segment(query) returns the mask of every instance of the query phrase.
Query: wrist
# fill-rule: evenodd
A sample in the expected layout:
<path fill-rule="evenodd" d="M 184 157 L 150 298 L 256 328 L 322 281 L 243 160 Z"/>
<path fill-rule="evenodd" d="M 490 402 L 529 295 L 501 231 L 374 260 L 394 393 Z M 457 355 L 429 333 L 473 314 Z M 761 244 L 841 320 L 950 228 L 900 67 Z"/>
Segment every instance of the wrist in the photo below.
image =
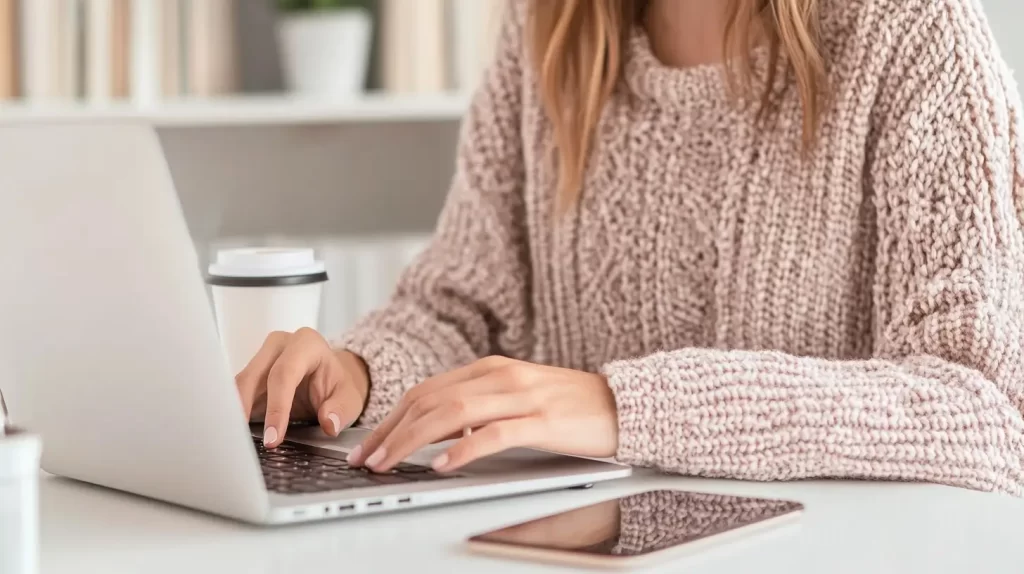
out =
<path fill-rule="evenodd" d="M 359 394 L 362 404 L 361 412 L 365 411 L 366 406 L 368 402 L 371 382 L 369 372 L 369 368 L 364 359 L 358 355 L 350 351 L 343 349 L 337 349 L 335 354 L 344 371 L 351 379 L 353 385 Z"/>

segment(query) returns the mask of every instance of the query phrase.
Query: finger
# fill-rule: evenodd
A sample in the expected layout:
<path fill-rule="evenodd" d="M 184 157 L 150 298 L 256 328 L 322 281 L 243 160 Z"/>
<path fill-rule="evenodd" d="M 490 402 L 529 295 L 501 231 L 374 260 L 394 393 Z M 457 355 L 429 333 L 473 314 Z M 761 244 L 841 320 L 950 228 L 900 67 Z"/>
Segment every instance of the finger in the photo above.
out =
<path fill-rule="evenodd" d="M 349 465 L 365 465 L 370 457 L 376 454 L 385 439 L 406 415 L 407 411 L 415 404 L 421 412 L 426 412 L 442 404 L 442 396 L 437 393 L 431 391 L 431 387 L 422 383 L 408 392 L 391 412 L 364 440 L 349 458 Z M 486 385 L 458 385 L 465 395 L 480 394 L 498 392 L 509 389 L 513 386 L 513 382 L 497 377 L 492 377 L 490 381 L 501 381 L 501 386 L 490 387 Z M 433 389 L 438 390 L 436 384 Z M 386 457 L 386 453 L 380 457 Z"/>
<path fill-rule="evenodd" d="M 469 435 L 474 429 L 467 428 L 451 434 L 436 440 L 431 444 L 437 444 L 443 442 L 459 439 Z"/>
<path fill-rule="evenodd" d="M 484 395 L 447 397 L 438 408 L 417 417 L 413 416 L 412 408 L 407 415 L 384 440 L 378 452 L 385 453 L 380 458 L 368 461 L 370 468 L 378 472 L 385 472 L 419 449 L 459 430 L 476 426 L 483 426 L 501 420 L 525 417 L 536 413 L 539 406 L 528 394 L 499 393 Z"/>
<path fill-rule="evenodd" d="M 318 408 L 318 418 L 321 428 L 330 436 L 338 436 L 342 430 L 352 425 L 358 417 L 361 411 L 362 403 L 359 394 L 353 386 L 342 381 L 338 383 Z"/>
<path fill-rule="evenodd" d="M 431 467 L 440 472 L 451 472 L 483 457 L 495 454 L 511 448 L 524 447 L 536 447 L 543 434 L 543 423 L 537 416 L 499 421 L 485 426 L 476 432 L 460 440 L 445 452 L 434 459 Z"/>
<path fill-rule="evenodd" d="M 320 367 L 325 353 L 316 340 L 300 331 L 290 339 L 290 343 L 283 351 L 269 371 L 267 378 L 267 403 L 264 427 L 264 444 L 269 448 L 274 448 L 284 440 L 287 429 L 296 389 L 307 376 L 311 375 Z"/>
<path fill-rule="evenodd" d="M 253 407 L 260 393 L 265 387 L 267 374 L 283 350 L 290 335 L 282 332 L 277 332 L 269 334 L 261 347 L 249 362 L 235 377 L 236 386 L 242 402 L 243 411 L 248 420 L 251 416 Z"/>
<path fill-rule="evenodd" d="M 498 356 L 491 356 L 473 362 L 468 365 L 428 378 L 415 388 L 422 388 L 422 392 L 430 392 L 443 387 L 477 378 L 494 371 L 510 365 L 517 362 L 509 358 Z"/>

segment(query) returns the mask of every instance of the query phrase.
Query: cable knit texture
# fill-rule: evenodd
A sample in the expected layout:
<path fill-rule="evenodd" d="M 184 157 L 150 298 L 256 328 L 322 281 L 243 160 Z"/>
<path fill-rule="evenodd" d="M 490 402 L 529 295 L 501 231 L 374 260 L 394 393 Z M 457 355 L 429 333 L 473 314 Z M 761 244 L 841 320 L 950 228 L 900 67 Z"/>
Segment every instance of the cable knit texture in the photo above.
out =
<path fill-rule="evenodd" d="M 405 274 L 392 301 L 338 341 L 367 360 L 373 385 L 362 423 L 375 425 L 418 381 L 491 354 L 606 374 L 618 407 L 620 461 L 690 475 L 765 480 L 837 477 L 926 481 L 1024 495 L 1024 386 L 1021 343 L 1024 328 L 1024 210 L 1020 99 L 977 0 L 823 0 L 822 21 L 832 94 L 823 117 L 818 145 L 808 158 L 801 155 L 801 106 L 794 85 L 778 92 L 779 113 L 768 123 L 757 123 L 755 110 L 732 103 L 720 65 L 672 70 L 655 59 L 642 29 L 635 32 L 621 86 L 605 110 L 580 202 L 566 216 L 555 216 L 555 172 L 549 154 L 552 138 L 522 40 L 526 6 L 517 1 L 506 20 L 498 55 L 463 124 L 455 179 L 432 245 Z M 754 70 L 765 71 L 766 49 L 754 52 Z"/>

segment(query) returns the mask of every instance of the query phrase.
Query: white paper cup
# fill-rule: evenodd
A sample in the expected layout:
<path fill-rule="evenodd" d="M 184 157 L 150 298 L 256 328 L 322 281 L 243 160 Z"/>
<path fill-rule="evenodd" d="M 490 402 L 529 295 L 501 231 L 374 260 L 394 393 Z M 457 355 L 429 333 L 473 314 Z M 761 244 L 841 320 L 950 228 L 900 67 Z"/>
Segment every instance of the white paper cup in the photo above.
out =
<path fill-rule="evenodd" d="M 39 538 L 39 508 L 38 489 L 41 442 L 39 436 L 8 428 L 8 432 L 0 437 L 0 574 L 35 574 L 38 570 Z"/>
<path fill-rule="evenodd" d="M 317 329 L 323 284 L 328 280 L 323 261 L 317 261 L 312 249 L 253 248 L 224 250 L 219 252 L 215 262 L 209 266 L 207 282 L 211 287 L 219 332 L 231 369 L 236 373 L 245 367 L 262 345 L 268 335 L 276 331 L 293 332 L 305 327 Z"/>

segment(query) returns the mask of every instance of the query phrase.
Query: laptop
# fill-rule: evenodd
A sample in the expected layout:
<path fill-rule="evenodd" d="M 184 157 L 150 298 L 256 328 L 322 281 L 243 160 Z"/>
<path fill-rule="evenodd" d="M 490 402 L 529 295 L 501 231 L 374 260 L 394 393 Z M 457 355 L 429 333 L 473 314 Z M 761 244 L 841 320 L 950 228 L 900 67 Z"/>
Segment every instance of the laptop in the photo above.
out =
<path fill-rule="evenodd" d="M 477 462 L 453 474 L 439 474 L 428 468 L 429 454 L 412 457 L 390 474 L 377 474 L 345 465 L 346 454 L 365 436 L 366 429 L 349 429 L 335 440 L 315 428 L 289 430 L 289 441 L 271 453 L 264 450 L 246 420 L 218 337 L 210 300 L 157 133 L 147 125 L 129 123 L 0 126 L 0 266 L 8 277 L 0 283 L 0 375 L 13 423 L 43 435 L 42 469 L 51 473 L 251 523 L 280 524 L 348 517 L 582 486 L 630 475 L 629 466 L 526 449 L 513 450 Z"/>

